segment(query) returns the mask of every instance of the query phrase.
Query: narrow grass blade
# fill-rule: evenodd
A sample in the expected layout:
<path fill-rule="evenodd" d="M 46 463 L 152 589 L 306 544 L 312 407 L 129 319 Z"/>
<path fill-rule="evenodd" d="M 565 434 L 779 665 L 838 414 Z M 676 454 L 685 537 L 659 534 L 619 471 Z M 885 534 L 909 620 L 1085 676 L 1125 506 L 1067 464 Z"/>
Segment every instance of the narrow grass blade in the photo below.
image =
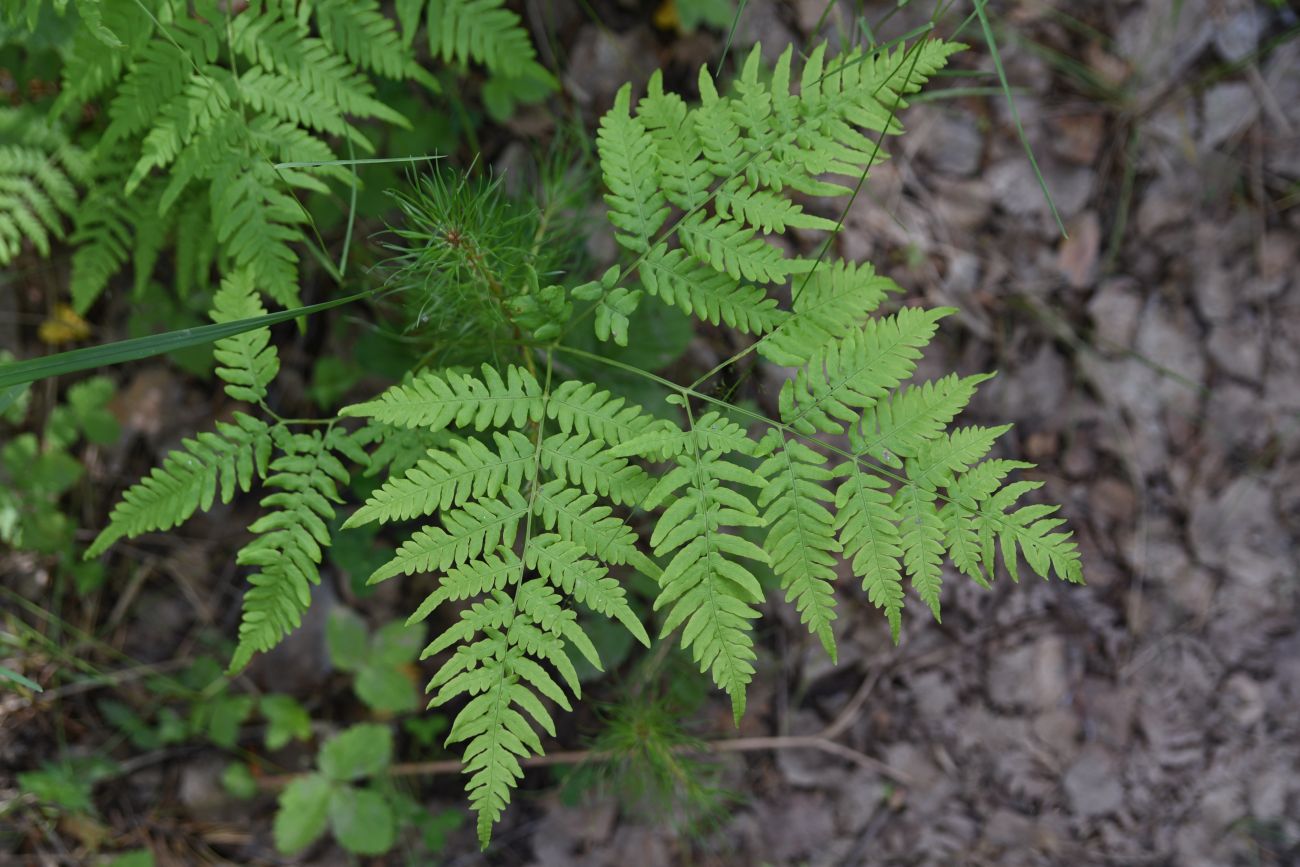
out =
<path fill-rule="evenodd" d="M 985 7 L 987 0 L 972 0 L 1002 89 L 1006 98 L 1018 136 L 1032 167 L 1040 187 L 1063 238 L 1069 236 L 1039 167 L 1021 121 L 1013 94 L 1005 73 L 991 25 Z"/>
<path fill-rule="evenodd" d="M 20 674 L 4 666 L 0 666 L 0 682 L 9 681 L 37 692 L 43 692 L 43 688 L 39 684 Z"/>
<path fill-rule="evenodd" d="M 227 337 L 337 307 L 371 295 L 366 291 L 322 303 L 235 321 L 184 329 L 60 353 L 40 358 L 0 365 L 0 391 L 45 378 L 137 360 L 211 342 Z"/>

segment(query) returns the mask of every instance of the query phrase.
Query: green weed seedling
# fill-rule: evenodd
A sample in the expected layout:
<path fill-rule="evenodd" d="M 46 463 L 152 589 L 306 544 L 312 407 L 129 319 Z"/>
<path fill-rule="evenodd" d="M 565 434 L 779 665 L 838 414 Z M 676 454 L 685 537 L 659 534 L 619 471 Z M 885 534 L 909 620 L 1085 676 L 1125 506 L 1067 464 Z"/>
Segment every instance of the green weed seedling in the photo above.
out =
<path fill-rule="evenodd" d="M 345 849 L 360 854 L 380 854 L 390 849 L 395 840 L 396 826 L 392 810 L 383 796 L 373 789 L 354 786 L 355 782 L 378 775 L 390 765 L 392 750 L 391 733 L 385 725 L 365 724 L 350 728 L 323 744 L 317 758 L 317 772 L 293 780 L 281 794 L 274 825 L 275 844 L 282 853 L 291 854 L 306 848 L 329 828 Z"/>
<path fill-rule="evenodd" d="M 374 711 L 386 714 L 398 714 L 415 710 L 420 702 L 412 664 L 426 644 L 425 631 L 422 626 L 393 622 L 384 626 L 371 636 L 361 618 L 347 608 L 338 608 L 330 612 L 326 634 L 331 661 L 336 667 L 353 675 L 353 688 L 360 700 Z"/>

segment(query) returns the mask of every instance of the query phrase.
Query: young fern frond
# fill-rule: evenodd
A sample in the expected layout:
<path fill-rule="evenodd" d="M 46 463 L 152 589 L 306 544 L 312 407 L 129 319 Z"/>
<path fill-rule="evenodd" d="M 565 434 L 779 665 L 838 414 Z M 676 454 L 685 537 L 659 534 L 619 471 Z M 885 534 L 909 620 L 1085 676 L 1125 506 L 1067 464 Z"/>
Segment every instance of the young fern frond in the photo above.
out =
<path fill-rule="evenodd" d="M 518 15 L 506 7 L 504 0 L 428 0 L 427 25 L 430 52 L 446 61 L 464 63 L 473 62 L 482 64 L 492 73 L 515 79 L 528 78 L 549 81 L 551 76 L 537 62 L 535 49 Z M 414 20 L 415 14 L 407 13 L 408 20 Z"/>
<path fill-rule="evenodd" d="M 817 636 L 832 659 L 837 657 L 832 624 L 835 617 L 836 556 L 843 548 L 835 536 L 835 515 L 826 507 L 835 497 L 828 484 L 835 474 L 825 467 L 828 458 L 797 439 L 791 439 L 774 430 L 767 437 L 771 454 L 756 471 L 766 480 L 756 504 L 762 509 L 767 532 L 764 546 L 789 601 L 793 602 L 810 632 Z"/>

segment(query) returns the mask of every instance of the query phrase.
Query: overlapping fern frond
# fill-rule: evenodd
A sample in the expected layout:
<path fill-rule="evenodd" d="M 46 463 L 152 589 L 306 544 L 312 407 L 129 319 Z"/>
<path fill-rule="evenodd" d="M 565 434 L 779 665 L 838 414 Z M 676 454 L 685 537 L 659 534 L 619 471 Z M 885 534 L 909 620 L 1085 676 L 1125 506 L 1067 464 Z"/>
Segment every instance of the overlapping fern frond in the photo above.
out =
<path fill-rule="evenodd" d="M 91 8 L 110 40 L 86 42 L 93 28 L 80 28 L 65 61 L 57 114 L 89 99 L 105 97 L 108 124 L 101 137 L 86 206 L 76 210 L 72 285 L 74 306 L 84 311 L 129 260 L 135 267 L 137 289 L 147 282 L 158 253 L 174 243 L 188 266 L 201 267 L 216 263 L 253 274 L 265 296 L 285 306 L 296 304 L 299 241 L 304 240 L 305 211 L 295 198 L 296 190 L 327 192 L 329 180 L 351 183 L 351 175 L 339 166 L 309 167 L 302 164 L 338 160 L 338 139 L 363 153 L 373 147 L 356 121 L 372 120 L 395 126 L 407 126 L 405 118 L 378 99 L 368 73 L 434 84 L 376 1 L 331 0 L 255 0 L 244 8 L 230 9 L 215 0 L 98 0 L 77 4 L 84 23 Z M 195 215 L 188 210 L 177 220 L 180 202 L 206 211 L 202 226 L 217 237 L 211 254 L 196 249 Z M 128 237 L 154 255 L 128 255 Z M 26 226 L 26 234 L 39 245 L 43 236 Z M 201 200 L 187 193 L 197 187 Z"/>
<path fill-rule="evenodd" d="M 88 179 L 88 163 L 84 154 L 54 125 L 45 121 L 29 109 L 0 108 L 0 266 L 8 263 L 18 254 L 25 239 L 43 256 L 49 253 L 52 239 L 63 239 L 65 221 L 76 212 L 78 201 L 77 187 Z"/>

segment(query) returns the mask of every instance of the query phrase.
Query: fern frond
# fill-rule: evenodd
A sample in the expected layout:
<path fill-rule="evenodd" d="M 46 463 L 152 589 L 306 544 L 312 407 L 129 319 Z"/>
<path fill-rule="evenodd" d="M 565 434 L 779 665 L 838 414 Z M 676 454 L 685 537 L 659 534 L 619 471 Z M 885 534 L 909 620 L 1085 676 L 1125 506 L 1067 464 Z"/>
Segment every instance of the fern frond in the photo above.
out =
<path fill-rule="evenodd" d="M 187 520 L 197 509 L 208 510 L 217 498 L 223 503 L 230 502 L 237 489 L 247 491 L 254 476 L 265 476 L 272 448 L 271 432 L 264 422 L 236 412 L 234 423 L 217 422 L 215 432 L 200 433 L 193 439 L 184 440 L 181 448 L 170 453 L 159 467 L 126 491 L 109 516 L 109 523 L 87 550 L 86 558 L 97 557 L 119 538 L 131 538 L 147 532 L 172 528 Z"/>
<path fill-rule="evenodd" d="M 430 449 L 426 456 L 400 478 L 394 478 L 372 493 L 367 502 L 344 523 L 344 528 L 356 527 L 374 521 L 406 520 L 463 505 L 472 498 L 495 498 L 504 487 L 515 490 L 520 488 L 524 474 L 535 460 L 534 444 L 518 431 L 494 434 L 495 450 L 476 439 L 457 440 L 447 449 Z"/>
<path fill-rule="evenodd" d="M 232 399 L 260 404 L 266 397 L 268 384 L 274 379 L 279 370 L 278 351 L 270 343 L 270 328 L 260 328 L 216 341 L 213 350 L 218 366 L 215 373 L 226 383 L 225 389 Z M 251 273 L 240 271 L 227 276 L 213 299 L 212 318 L 214 322 L 226 322 L 257 317 L 267 312 L 259 299 Z"/>
<path fill-rule="evenodd" d="M 709 673 L 716 684 L 729 694 L 737 723 L 744 710 L 746 687 L 753 675 L 755 654 L 750 621 L 759 616 L 755 606 L 763 601 L 762 587 L 740 558 L 769 563 L 766 551 L 729 530 L 764 525 L 751 496 L 732 488 L 729 484 L 759 489 L 767 486 L 763 477 L 733 461 L 731 454 L 756 455 L 757 444 L 746 437 L 727 443 L 739 448 L 720 449 L 718 432 L 730 424 L 711 412 L 678 435 L 663 432 L 624 444 L 623 451 L 634 448 L 649 456 L 672 455 L 677 466 L 659 479 L 646 501 L 647 509 L 672 500 L 657 523 L 650 541 L 656 556 L 674 555 L 662 572 L 655 609 L 668 609 L 661 637 L 682 626 L 681 646 L 688 648 L 701 671 Z"/>
<path fill-rule="evenodd" d="M 991 378 L 991 374 L 960 378 L 953 374 L 932 382 L 927 382 L 900 390 L 893 397 L 881 400 L 863 412 L 861 424 L 850 427 L 850 443 L 855 454 L 865 454 L 888 464 L 898 465 L 897 458 L 914 456 L 927 443 L 939 435 L 965 407 L 972 397 L 978 384 Z"/>
<path fill-rule="evenodd" d="M 944 527 L 936 509 L 934 493 L 917 484 L 902 485 L 894 498 L 894 510 L 901 518 L 899 538 L 903 563 L 912 586 L 930 609 L 937 622 L 940 618 L 940 592 L 942 576 L 942 563 L 944 552 Z"/>
<path fill-rule="evenodd" d="M 686 103 L 679 95 L 663 90 L 662 72 L 655 70 L 647 85 L 647 94 L 637 104 L 637 116 L 653 139 L 658 172 L 664 195 L 675 206 L 685 212 L 691 211 L 707 202 L 713 176 L 703 158 L 700 141 Z"/>
<path fill-rule="evenodd" d="M 464 563 L 503 544 L 508 546 L 514 542 L 520 520 L 529 513 L 529 502 L 513 489 L 503 488 L 497 498 L 470 502 L 460 509 L 440 512 L 441 527 L 427 527 L 418 531 L 398 548 L 393 559 L 375 571 L 368 579 L 371 584 L 401 574 L 409 575 L 419 572 L 442 571 Z"/>
<path fill-rule="evenodd" d="M 409 120 L 375 98 L 373 86 L 365 76 L 358 73 L 344 56 L 334 53 L 327 41 L 331 37 L 322 30 L 323 39 L 303 36 L 298 24 L 270 15 L 243 14 L 232 23 L 231 46 L 237 51 L 266 71 L 290 78 L 312 93 L 333 104 L 338 113 L 379 119 L 409 129 Z M 337 29 L 339 23 L 346 25 L 347 11 L 343 4 L 328 4 L 328 13 L 317 7 L 318 20 L 329 22 L 329 34 L 339 37 L 347 44 L 354 39 L 358 46 L 367 44 L 362 33 L 353 33 L 351 40 Z M 262 91 L 263 83 L 254 77 L 252 87 L 254 96 Z M 379 21 L 387 22 L 392 38 L 397 38 L 389 20 L 378 14 Z M 241 84 L 248 85 L 249 79 L 241 78 Z M 328 132 L 324 127 L 303 123 Z M 301 118 L 285 118 L 300 123 Z M 334 124 L 333 117 L 323 122 Z M 399 51 L 398 61 L 404 52 Z"/>
<path fill-rule="evenodd" d="M 298 306 L 298 257 L 291 244 L 301 237 L 296 225 L 307 221 L 307 216 L 296 200 L 275 188 L 275 171 L 269 164 L 259 161 L 249 163 L 233 158 L 220 170 L 226 180 L 211 187 L 212 213 L 218 218 L 215 227 L 217 240 L 236 267 L 248 270 L 266 294 L 284 307 Z"/>
<path fill-rule="evenodd" d="M 331 544 L 328 523 L 335 517 L 333 503 L 342 503 L 337 487 L 349 483 L 349 473 L 333 452 L 346 449 L 347 432 L 336 428 L 323 435 L 319 432 L 285 437 L 285 453 L 273 461 L 264 485 L 277 491 L 261 499 L 261 505 L 271 509 L 248 528 L 257 536 L 239 551 L 236 562 L 259 569 L 248 577 L 250 587 L 245 594 L 238 643 L 229 668 L 232 673 L 243 669 L 255 653 L 269 651 L 299 624 L 311 601 L 311 587 L 320 583 L 319 568 L 323 548 Z"/>
<path fill-rule="evenodd" d="M 64 220 L 75 213 L 78 202 L 74 179 L 85 181 L 87 167 L 85 157 L 60 130 L 46 124 L 30 112 L 12 109 L 0 109 L 0 265 L 7 264 L 18 254 L 24 241 L 30 242 L 41 256 L 49 255 L 52 239 L 64 238 Z"/>
<path fill-rule="evenodd" d="M 1042 482 L 1018 482 L 1006 486 L 982 503 L 973 520 L 980 539 L 985 569 L 992 575 L 995 559 L 995 540 L 1002 556 L 1002 561 L 1013 579 L 1018 581 L 1017 550 L 1036 574 L 1046 579 L 1053 572 L 1062 580 L 1073 583 L 1082 583 L 1082 568 L 1079 552 L 1070 532 L 1053 532 L 1064 523 L 1064 519 L 1054 516 L 1060 507 L 1045 505 L 1031 505 L 1009 511 L 1014 502 L 1028 492 L 1041 487 Z"/>
<path fill-rule="evenodd" d="M 427 87 L 436 90 L 436 82 L 414 59 L 407 44 L 398 32 L 391 19 L 384 15 L 377 0 L 315 0 L 314 12 L 322 38 L 356 65 L 394 80 L 415 79 Z"/>
<path fill-rule="evenodd" d="M 720 272 L 724 272 L 734 280 L 746 279 L 761 282 L 782 282 L 789 274 L 810 269 L 812 264 L 786 258 L 781 250 L 757 237 L 753 229 L 719 216 L 706 217 L 696 214 L 687 217 L 679 224 L 678 233 L 684 247 L 698 259 Z"/>
<path fill-rule="evenodd" d="M 83 314 L 105 289 L 109 281 L 127 261 L 133 240 L 133 210 L 116 189 L 101 183 L 91 190 L 77 214 L 76 225 L 70 240 L 76 245 L 71 264 L 70 292 L 74 309 Z"/>
<path fill-rule="evenodd" d="M 439 583 L 412 618 L 423 619 L 445 602 L 482 596 L 425 649 L 426 657 L 457 648 L 428 685 L 435 706 L 467 693 L 471 698 L 455 719 L 448 743 L 467 741 L 464 758 L 468 789 L 484 846 L 520 775 L 519 758 L 542 752 L 534 724 L 553 735 L 554 726 L 542 698 L 569 708 L 565 690 L 543 665 L 558 672 L 571 694 L 579 694 L 579 680 L 566 648 L 572 647 L 599 668 L 599 653 L 579 624 L 571 601 L 623 624 L 639 641 L 649 642 L 619 583 L 608 575 L 608 564 L 630 564 L 654 578 L 660 570 L 637 548 L 637 533 L 596 497 L 627 503 L 640 498 L 651 482 L 644 472 L 609 452 L 611 442 L 629 442 L 648 418 L 640 409 L 588 384 L 567 381 L 550 390 L 521 368 L 508 368 L 505 377 L 486 365 L 481 379 L 456 373 L 426 373 L 368 403 L 346 408 L 345 413 L 423 429 L 511 427 L 530 430 L 493 431 L 492 445 L 474 438 L 454 439 L 449 447 L 432 449 L 410 471 L 380 487 L 346 525 L 437 514 L 439 523 L 418 529 L 371 578 L 371 582 L 418 571 L 441 572 Z M 547 435 L 544 427 L 553 421 L 561 430 Z"/>

